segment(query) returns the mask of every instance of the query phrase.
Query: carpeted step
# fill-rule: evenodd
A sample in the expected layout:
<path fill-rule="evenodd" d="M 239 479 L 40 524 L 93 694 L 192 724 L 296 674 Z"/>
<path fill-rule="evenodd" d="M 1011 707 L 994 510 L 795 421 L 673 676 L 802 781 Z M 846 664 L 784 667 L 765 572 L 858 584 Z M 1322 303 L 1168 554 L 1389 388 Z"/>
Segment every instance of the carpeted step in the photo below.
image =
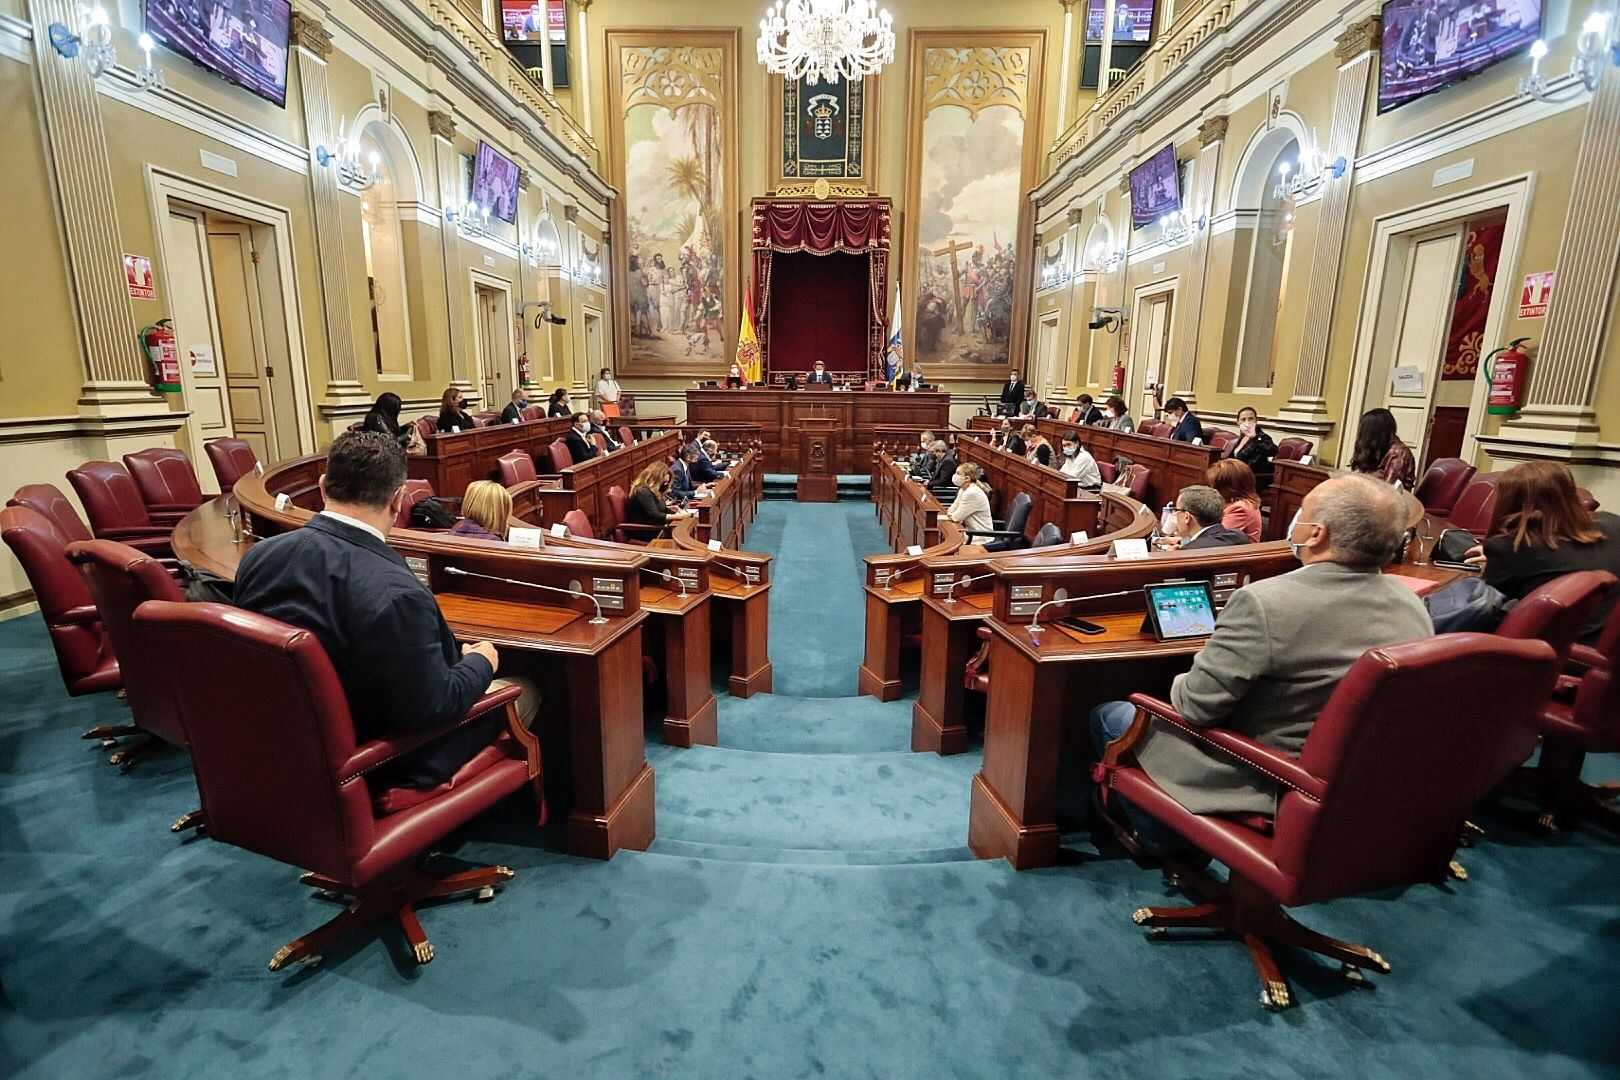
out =
<path fill-rule="evenodd" d="M 766 848 L 686 841 L 659 837 L 649 850 L 653 853 L 707 860 L 784 865 L 900 866 L 970 861 L 975 858 L 967 846 L 928 849 L 852 851 L 794 848 Z"/>
<path fill-rule="evenodd" d="M 884 704 L 871 697 L 810 698 L 772 693 L 741 699 L 719 696 L 719 740 L 724 748 L 780 753 L 845 754 L 909 751 L 913 702 L 909 698 Z"/>

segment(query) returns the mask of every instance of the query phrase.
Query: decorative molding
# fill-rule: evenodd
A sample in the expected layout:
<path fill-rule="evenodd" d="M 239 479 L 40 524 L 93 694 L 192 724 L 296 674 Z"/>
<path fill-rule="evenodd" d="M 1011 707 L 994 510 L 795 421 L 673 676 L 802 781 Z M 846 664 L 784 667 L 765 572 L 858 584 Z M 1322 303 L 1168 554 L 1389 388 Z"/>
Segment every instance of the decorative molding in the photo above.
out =
<path fill-rule="evenodd" d="M 23 64 L 29 64 L 33 61 L 30 44 L 32 37 L 32 28 L 27 22 L 8 14 L 0 13 L 0 55 Z"/>
<path fill-rule="evenodd" d="M 168 87 L 142 92 L 131 69 L 120 66 L 94 83 L 97 93 L 170 122 L 187 130 L 300 175 L 309 173 L 310 152 L 304 147 L 254 127 L 221 110 Z"/>
<path fill-rule="evenodd" d="M 798 198 L 824 200 L 835 198 L 871 198 L 871 191 L 860 183 L 829 181 L 824 178 L 813 182 L 796 182 L 779 185 L 775 190 L 774 197 L 783 199 Z"/>
<path fill-rule="evenodd" d="M 1349 25 L 1335 40 L 1335 58 L 1342 64 L 1347 64 L 1362 55 L 1378 50 L 1381 38 L 1381 18 L 1377 13 Z"/>
<path fill-rule="evenodd" d="M 333 51 L 332 36 L 320 21 L 303 11 L 295 9 L 291 13 L 289 28 L 289 46 L 306 51 L 313 57 L 324 62 L 328 59 Z"/>
<path fill-rule="evenodd" d="M 520 191 L 525 191 L 529 189 L 531 178 L 528 170 L 519 166 L 517 173 L 517 184 Z"/>
<path fill-rule="evenodd" d="M 55 415 L 0 419 L 0 445 L 59 441 L 75 438 L 99 439 L 164 434 L 179 430 L 192 413 L 183 410 L 175 411 L 170 409 L 166 398 L 151 392 L 148 387 L 146 401 L 141 405 L 113 415 Z"/>
<path fill-rule="evenodd" d="M 456 135 L 456 123 L 453 115 L 450 111 L 430 110 L 427 115 L 428 124 L 430 135 L 448 142 L 453 142 Z"/>
<path fill-rule="evenodd" d="M 565 221 L 571 223 L 577 223 L 579 216 L 579 206 L 570 204 L 563 207 L 563 213 Z"/>
<path fill-rule="evenodd" d="M 1206 148 L 1225 139 L 1229 129 L 1229 116 L 1219 115 L 1205 118 L 1199 127 L 1198 136 L 1200 146 Z"/>
<path fill-rule="evenodd" d="M 1026 116 L 1031 82 L 1031 50 L 1026 46 L 1011 47 L 958 45 L 960 46 L 926 48 L 923 53 L 921 94 L 923 116 L 940 106 L 953 105 L 965 108 L 974 118 L 983 109 L 998 105 L 1010 105 L 1022 116 Z"/>

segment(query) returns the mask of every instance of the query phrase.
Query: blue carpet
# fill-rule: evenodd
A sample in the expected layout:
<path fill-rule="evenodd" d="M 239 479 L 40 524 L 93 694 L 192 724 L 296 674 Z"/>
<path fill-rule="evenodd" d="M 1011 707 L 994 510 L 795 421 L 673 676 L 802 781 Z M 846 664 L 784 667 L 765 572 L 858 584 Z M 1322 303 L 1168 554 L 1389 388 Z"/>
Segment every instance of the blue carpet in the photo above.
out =
<path fill-rule="evenodd" d="M 262 966 L 276 947 L 332 913 L 297 885 L 291 869 L 206 840 L 177 841 L 164 826 L 196 802 L 183 755 L 167 752 L 120 776 L 77 733 L 123 712 L 111 698 L 66 699 L 38 616 L 0 623 L 0 1076 L 21 1078 L 457 1076 L 746 1078 L 1358 1077 L 1620 1078 L 1620 846 L 1581 830 L 1547 840 L 1529 833 L 1523 811 L 1488 805 L 1479 816 L 1490 835 L 1463 856 L 1473 877 L 1462 886 L 1399 890 L 1305 909 L 1308 924 L 1380 949 L 1396 970 L 1357 989 L 1308 956 L 1281 956 L 1301 1005 L 1281 1015 L 1264 1013 L 1242 945 L 1218 938 L 1146 941 L 1128 914 L 1163 897 L 1158 875 L 1077 838 L 1072 864 L 1028 874 L 969 858 L 963 846 L 973 754 L 954 759 L 904 753 L 911 703 L 852 698 L 861 649 L 858 555 L 882 548 L 869 504 L 802 506 L 765 504 L 749 547 L 777 555 L 771 631 L 778 693 L 741 702 L 721 697 L 719 748 L 647 748 L 658 775 L 659 836 L 653 850 L 599 863 L 558 855 L 555 841 L 497 813 L 445 848 L 456 858 L 513 864 L 519 874 L 492 904 L 449 903 L 423 914 L 438 955 L 426 969 L 407 964 L 391 930 L 329 950 L 322 968 L 270 976 Z M 1613 757 L 1591 770 L 1616 775 Z"/>

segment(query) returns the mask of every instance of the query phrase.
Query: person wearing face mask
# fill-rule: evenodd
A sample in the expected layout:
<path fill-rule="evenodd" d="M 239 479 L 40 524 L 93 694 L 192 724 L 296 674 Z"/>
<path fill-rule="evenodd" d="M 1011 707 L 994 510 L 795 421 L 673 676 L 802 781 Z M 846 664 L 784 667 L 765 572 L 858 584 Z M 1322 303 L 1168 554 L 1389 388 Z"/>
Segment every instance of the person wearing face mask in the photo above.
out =
<path fill-rule="evenodd" d="M 1187 485 L 1180 490 L 1175 503 L 1173 534 L 1163 539 L 1163 546 L 1169 549 L 1194 550 L 1247 544 L 1252 542 L 1246 533 L 1223 525 L 1225 501 L 1216 489 L 1202 485 Z"/>
<path fill-rule="evenodd" d="M 608 451 L 613 452 L 621 449 L 623 445 L 607 426 L 607 417 L 602 409 L 594 410 L 589 414 L 590 422 L 587 434 L 594 435 L 601 434 L 606 442 Z"/>
<path fill-rule="evenodd" d="M 1275 442 L 1259 425 L 1257 412 L 1254 408 L 1245 406 L 1237 412 L 1239 439 L 1229 446 L 1224 456 L 1241 462 L 1248 466 L 1254 475 L 1257 491 L 1263 490 L 1269 485 L 1273 472 L 1273 459 L 1277 450 Z"/>
<path fill-rule="evenodd" d="M 620 414 L 619 402 L 622 391 L 610 368 L 602 368 L 599 374 L 599 379 L 595 388 L 598 407 L 607 415 L 616 416 Z"/>
<path fill-rule="evenodd" d="M 995 527 L 986 491 L 981 481 L 979 467 L 971 463 L 961 463 L 955 471 L 951 480 L 957 489 L 957 493 L 946 515 L 959 524 L 968 532 L 990 533 Z"/>
<path fill-rule="evenodd" d="M 1190 443 L 1203 441 L 1203 432 L 1199 418 L 1190 411 L 1184 400 L 1178 397 L 1172 397 L 1163 404 L 1165 415 L 1172 429 L 1169 435 L 1170 440 Z"/>
<path fill-rule="evenodd" d="M 1398 555 L 1406 536 L 1407 508 L 1393 489 L 1366 476 L 1348 475 L 1326 481 L 1309 492 L 1286 537 L 1303 566 L 1289 573 L 1250 583 L 1235 592 L 1219 615 L 1215 630 L 1186 673 L 1173 680 L 1168 700 L 1192 725 L 1225 727 L 1289 754 L 1298 754 L 1329 697 L 1354 663 L 1369 649 L 1430 637 L 1434 632 L 1427 610 L 1409 588 L 1380 570 Z M 1160 788 L 1194 814 L 1275 813 L 1280 788 L 1271 781 L 1155 720 L 1136 754 L 1138 763 Z M 1090 715 L 1092 736 L 1099 754 L 1130 727 L 1137 709 L 1126 701 L 1099 704 Z M 1132 827 L 1143 848 L 1158 853 L 1187 849 L 1184 839 L 1127 804 L 1119 827 Z M 1107 813 L 1125 802 L 1111 797 Z"/>
<path fill-rule="evenodd" d="M 454 431 L 470 431 L 477 426 L 476 421 L 465 411 L 466 403 L 464 395 L 453 387 L 446 389 L 441 399 L 441 409 L 438 416 L 437 429 L 439 433 L 450 433 Z"/>
<path fill-rule="evenodd" d="M 1081 444 L 1078 433 L 1071 431 L 1065 434 L 1062 441 L 1062 460 L 1058 469 L 1064 475 L 1078 481 L 1080 486 L 1088 490 L 1099 490 L 1102 483 L 1100 471 L 1094 458 Z"/>
<path fill-rule="evenodd" d="M 506 424 L 521 421 L 521 411 L 529 406 L 529 398 L 527 390 L 521 387 L 513 391 L 511 400 L 504 408 L 499 418 L 499 423 Z"/>
<path fill-rule="evenodd" d="M 571 416 L 573 412 L 571 406 L 569 393 L 566 388 L 560 387 L 553 391 L 548 400 L 547 416 L 551 418 Z"/>
<path fill-rule="evenodd" d="M 587 413 L 580 412 L 572 414 L 572 426 L 564 438 L 575 465 L 588 460 L 600 454 L 600 449 L 590 437 L 590 419 Z"/>
<path fill-rule="evenodd" d="M 1024 424 L 1020 432 L 1021 438 L 1026 448 L 1024 455 L 1027 461 L 1052 468 L 1052 447 L 1032 424 Z"/>
<path fill-rule="evenodd" d="M 681 447 L 676 461 L 671 469 L 671 491 L 675 498 L 684 503 L 708 495 L 712 485 L 706 482 L 696 482 L 693 472 L 694 465 L 699 456 L 698 449 L 688 444 Z"/>

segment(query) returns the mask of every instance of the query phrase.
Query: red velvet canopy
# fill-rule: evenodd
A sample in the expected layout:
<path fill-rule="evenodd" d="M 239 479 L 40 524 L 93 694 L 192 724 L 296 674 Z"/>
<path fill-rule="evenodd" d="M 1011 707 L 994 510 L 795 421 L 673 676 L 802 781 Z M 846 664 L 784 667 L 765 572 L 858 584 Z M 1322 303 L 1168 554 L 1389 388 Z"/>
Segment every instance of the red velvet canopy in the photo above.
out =
<path fill-rule="evenodd" d="M 885 198 L 823 201 L 759 198 L 752 202 L 753 297 L 757 330 L 766 359 L 766 373 L 807 371 L 814 359 L 823 359 L 832 372 L 864 373 L 866 378 L 882 378 L 886 334 L 886 304 L 892 204 Z M 775 274 L 777 253 L 825 256 L 814 260 L 792 259 L 779 280 Z M 774 306 L 779 334 L 775 350 L 770 345 Z"/>

